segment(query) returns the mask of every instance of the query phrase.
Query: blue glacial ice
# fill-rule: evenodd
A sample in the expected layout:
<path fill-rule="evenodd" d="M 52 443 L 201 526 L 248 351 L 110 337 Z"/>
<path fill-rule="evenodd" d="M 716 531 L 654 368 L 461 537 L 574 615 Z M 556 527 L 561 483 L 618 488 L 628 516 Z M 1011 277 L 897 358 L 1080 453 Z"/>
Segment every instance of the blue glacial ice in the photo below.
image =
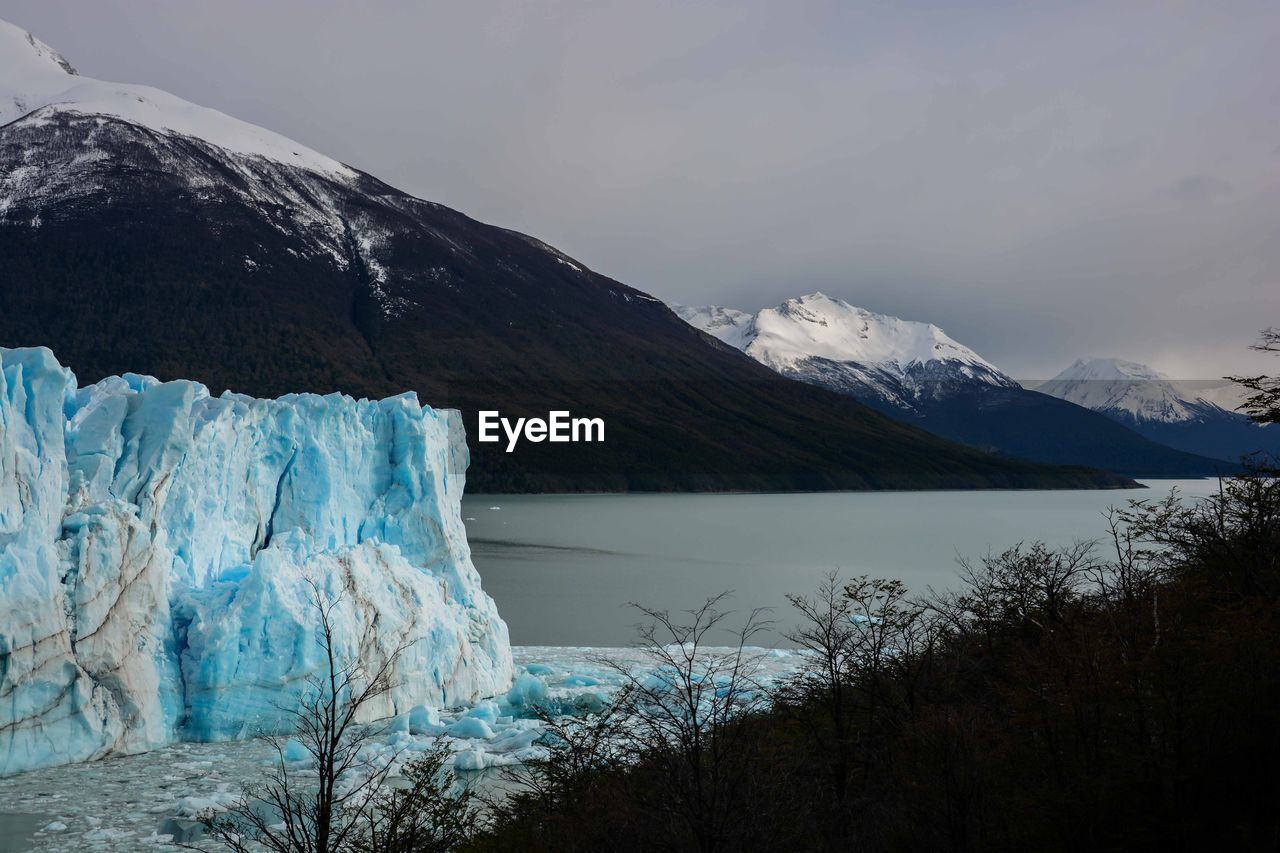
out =
<path fill-rule="evenodd" d="M 0 349 L 0 774 L 148 749 L 181 740 L 224 740 L 288 729 L 288 707 L 323 665 L 308 579 L 335 599 L 336 646 L 343 659 L 379 663 L 402 645 L 390 692 L 368 713 L 371 718 L 411 713 L 424 726 L 431 708 L 461 706 L 508 691 L 513 676 L 507 631 L 471 562 L 460 512 L 466 449 L 458 414 L 421 406 L 412 394 L 376 401 L 303 394 L 265 401 L 228 393 L 215 398 L 199 383 L 124 375 L 81 388 L 47 349 Z"/>

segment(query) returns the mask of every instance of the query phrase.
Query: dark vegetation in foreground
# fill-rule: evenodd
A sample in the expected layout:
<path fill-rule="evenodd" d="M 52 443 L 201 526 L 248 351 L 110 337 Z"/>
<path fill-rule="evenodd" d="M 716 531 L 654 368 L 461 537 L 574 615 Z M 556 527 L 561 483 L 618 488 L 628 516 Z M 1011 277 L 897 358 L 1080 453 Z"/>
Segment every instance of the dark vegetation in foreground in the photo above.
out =
<path fill-rule="evenodd" d="M 704 645 L 706 628 L 721 617 L 713 606 L 670 628 L 686 649 L 671 661 L 673 691 L 657 697 L 636 690 L 622 700 L 641 722 L 596 718 L 559 735 L 547 763 L 524 770 L 530 790 L 501 804 L 492 827 L 468 849 L 552 851 L 1015 850 L 1276 849 L 1280 847 L 1280 623 L 1280 485 L 1275 471 L 1257 467 L 1196 508 L 1171 499 L 1138 503 L 1113 514 L 1106 552 L 1087 543 L 1055 550 L 1040 544 L 1015 547 L 964 566 L 962 591 L 913 599 L 896 580 L 830 581 L 814 597 L 792 601 L 806 619 L 794 639 L 814 653 L 802 673 L 763 702 L 732 659 L 713 660 Z M 597 738 L 598 727 L 620 727 L 622 737 Z"/>

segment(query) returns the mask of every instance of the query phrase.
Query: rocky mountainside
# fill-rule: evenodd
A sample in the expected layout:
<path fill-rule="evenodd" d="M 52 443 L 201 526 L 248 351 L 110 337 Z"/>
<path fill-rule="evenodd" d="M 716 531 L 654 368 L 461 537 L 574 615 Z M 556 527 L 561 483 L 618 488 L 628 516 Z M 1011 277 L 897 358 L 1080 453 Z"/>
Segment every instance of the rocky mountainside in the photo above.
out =
<path fill-rule="evenodd" d="M 934 325 L 875 313 L 816 292 L 752 314 L 728 308 L 673 306 L 688 323 L 783 375 L 853 397 L 899 419 L 953 440 L 1000 453 L 1047 463 L 1089 465 L 1141 476 L 1191 476 L 1217 473 L 1224 468 L 1220 460 L 1176 450 L 1146 438 L 1086 408 L 1023 388 L 1017 381 Z"/>
<path fill-rule="evenodd" d="M 306 391 L 380 398 L 414 389 L 426 404 L 463 410 L 473 458 L 471 485 L 475 490 L 789 489 L 1116 485 L 1122 479 L 1095 471 L 1047 469 L 960 447 L 872 412 L 850 398 L 785 380 L 728 347 L 711 345 L 658 300 L 603 275 L 532 237 L 477 222 L 453 210 L 411 196 L 280 136 L 151 88 L 89 80 L 51 49 L 14 26 L 0 28 L 0 258 L 0 346 L 48 345 L 86 382 L 129 371 L 263 396 Z M 595 444 L 523 443 L 515 453 L 476 441 L 476 412 L 484 408 L 515 418 L 561 409 L 606 420 L 606 441 Z"/>

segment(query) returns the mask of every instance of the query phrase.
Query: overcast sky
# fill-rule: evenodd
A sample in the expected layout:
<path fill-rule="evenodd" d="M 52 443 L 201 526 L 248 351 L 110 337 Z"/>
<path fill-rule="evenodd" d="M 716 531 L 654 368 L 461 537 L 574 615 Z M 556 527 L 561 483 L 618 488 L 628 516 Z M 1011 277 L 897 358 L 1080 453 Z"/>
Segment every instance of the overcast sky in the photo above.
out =
<path fill-rule="evenodd" d="M 887 314 L 932 321 L 1016 376 L 1044 378 L 1083 354 L 1145 361 L 1181 379 L 1280 366 L 1244 350 L 1262 326 L 1280 324 L 1280 18 L 1275 2 L 1107 2 L 1101 3 L 626 0 L 622 2 L 449 2 L 0 0 L 0 16 L 33 31 L 89 76 L 154 85 L 285 134 L 407 190 L 487 221 L 536 235 L 602 272 L 668 300 L 757 309 L 814 289 Z"/>

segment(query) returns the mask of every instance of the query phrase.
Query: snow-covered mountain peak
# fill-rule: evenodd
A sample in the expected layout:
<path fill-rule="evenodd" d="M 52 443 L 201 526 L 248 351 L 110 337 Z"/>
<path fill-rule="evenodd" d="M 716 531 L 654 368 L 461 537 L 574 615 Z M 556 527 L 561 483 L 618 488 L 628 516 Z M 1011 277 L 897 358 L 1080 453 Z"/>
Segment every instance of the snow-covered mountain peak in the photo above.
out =
<path fill-rule="evenodd" d="M 866 398 L 875 398 L 910 408 L 919 397 L 945 394 L 959 386 L 974 383 L 1015 388 L 1013 380 L 969 348 L 952 339 L 936 325 L 875 313 L 819 292 L 789 299 L 776 307 L 751 314 L 717 306 L 672 306 L 684 320 L 783 374 Z"/>
<path fill-rule="evenodd" d="M 1115 358 L 1092 358 L 1077 360 L 1068 368 L 1060 373 L 1055 379 L 1094 380 L 1159 381 L 1169 380 L 1166 375 L 1147 365 Z"/>
<path fill-rule="evenodd" d="M 356 174 L 343 164 L 280 135 L 212 109 L 201 107 L 158 89 L 146 86 L 106 82 L 79 75 L 70 63 L 49 46 L 22 29 L 0 19 L 0 126 L 16 121 L 37 122 L 52 120 L 59 112 L 115 118 L 161 132 L 194 137 L 236 154 L 259 157 L 329 175 L 348 177 Z"/>
<path fill-rule="evenodd" d="M 0 19 L 0 78 L 7 82 L 14 82 L 19 74 L 78 75 L 76 69 L 55 50 L 26 31 Z"/>
<path fill-rule="evenodd" d="M 837 362 L 852 362 L 904 370 L 911 366 L 944 361 L 969 365 L 1001 376 L 1000 371 L 971 349 L 953 340 L 936 325 L 875 313 L 819 292 L 789 299 L 774 308 L 767 308 L 754 315 L 721 306 L 675 306 L 675 310 L 686 321 L 780 370 L 809 358 L 819 358 Z"/>
<path fill-rule="evenodd" d="M 27 32 L 0 19 L 0 124 L 5 124 L 25 114 L 42 103 L 44 94 L 74 85 L 77 74 L 72 66 L 53 49 Z"/>
<path fill-rule="evenodd" d="M 923 365 L 933 361 L 959 362 L 995 372 L 999 370 L 975 352 L 950 338 L 936 325 L 875 313 L 821 293 L 821 291 L 788 300 L 778 307 L 761 311 L 755 318 L 755 336 L 750 346 L 780 363 L 811 357 L 880 365 L 894 364 L 903 369 L 913 364 Z"/>
<path fill-rule="evenodd" d="M 1127 415 L 1137 420 L 1171 423 L 1189 420 L 1197 416 L 1197 409 L 1203 405 L 1214 405 L 1187 393 L 1164 374 L 1147 365 L 1113 358 L 1079 359 L 1036 390 L 1099 411 Z"/>

